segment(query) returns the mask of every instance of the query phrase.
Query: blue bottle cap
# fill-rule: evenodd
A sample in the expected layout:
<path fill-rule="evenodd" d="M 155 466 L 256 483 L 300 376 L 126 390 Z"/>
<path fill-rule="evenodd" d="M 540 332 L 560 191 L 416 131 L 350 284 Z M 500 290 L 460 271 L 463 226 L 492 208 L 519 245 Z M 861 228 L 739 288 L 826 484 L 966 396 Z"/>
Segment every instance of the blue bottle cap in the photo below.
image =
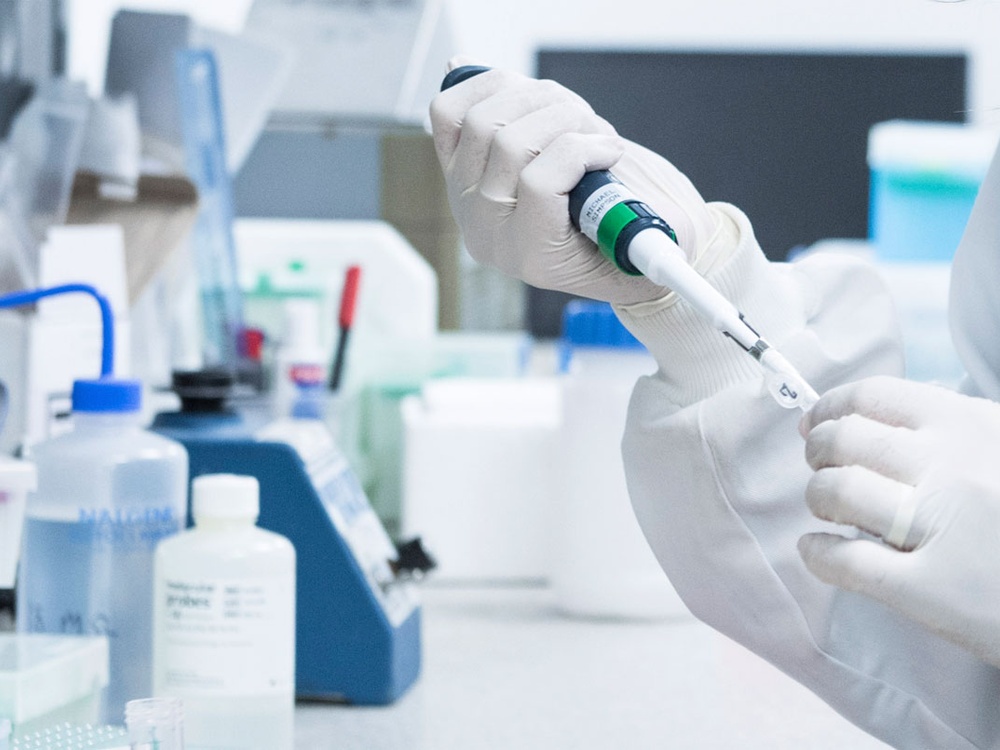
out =
<path fill-rule="evenodd" d="M 573 300 L 566 305 L 563 314 L 563 328 L 562 341 L 565 346 L 576 347 L 597 347 L 631 349 L 641 349 L 642 345 L 621 323 L 608 303 L 585 300 Z"/>
<path fill-rule="evenodd" d="M 72 408 L 74 412 L 108 413 L 128 413 L 140 411 L 142 401 L 142 386 L 140 381 L 108 378 L 93 380 L 76 380 L 73 385 L 72 400 Z"/>

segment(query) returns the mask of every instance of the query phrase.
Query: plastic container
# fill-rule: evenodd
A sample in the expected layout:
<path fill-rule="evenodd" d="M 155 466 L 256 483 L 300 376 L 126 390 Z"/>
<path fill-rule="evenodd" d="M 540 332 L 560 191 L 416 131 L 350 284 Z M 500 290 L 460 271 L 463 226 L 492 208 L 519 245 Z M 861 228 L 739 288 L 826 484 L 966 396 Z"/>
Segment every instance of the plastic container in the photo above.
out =
<path fill-rule="evenodd" d="M 181 700 L 176 698 L 151 698 L 130 701 L 125 707 L 125 721 L 131 750 L 184 750 L 183 704 Z"/>
<path fill-rule="evenodd" d="M 5 719 L 0 719 L 0 750 L 9 750 L 10 745 L 9 742 L 11 730 L 11 724 L 9 720 Z"/>
<path fill-rule="evenodd" d="M 38 472 L 38 491 L 27 503 L 23 551 L 17 597 L 17 628 L 21 632 L 107 635 L 110 641 L 110 682 L 104 720 L 120 722 L 126 701 L 152 694 L 152 604 L 153 558 L 158 541 L 177 532 L 185 525 L 188 467 L 186 450 L 178 443 L 140 428 L 141 386 L 136 380 L 76 381 L 73 391 L 73 431 L 35 446 L 33 453 Z"/>
<path fill-rule="evenodd" d="M 404 438 L 401 525 L 402 538 L 421 536 L 438 561 L 435 579 L 462 582 L 544 580 L 548 572 L 549 539 L 546 519 L 553 494 L 552 467 L 559 421 L 559 399 L 555 378 L 446 378 L 426 381 L 419 396 L 407 396 L 401 404 Z"/>
<path fill-rule="evenodd" d="M 41 85 L 30 101 L 14 120 L 9 136 L 9 172 L 0 175 L 0 233 L 7 235 L 4 239 L 13 245 L 22 287 L 35 287 L 39 280 L 38 246 L 44 240 L 48 229 L 65 221 L 70 201 L 71 190 L 77 167 L 89 105 L 85 88 L 81 83 L 60 79 L 54 79 Z"/>
<path fill-rule="evenodd" d="M 215 474 L 195 478 L 192 493 L 195 528 L 161 544 L 156 556 L 155 638 L 155 695 L 180 697 L 184 703 L 186 740 L 192 745 L 235 750 L 292 750 L 293 742 L 295 635 L 295 550 L 287 538 L 254 526 L 259 512 L 258 482 L 253 477 Z"/>
<path fill-rule="evenodd" d="M 328 349 L 322 346 L 320 334 L 320 307 L 315 301 L 307 299 L 289 299 L 284 302 L 285 323 L 281 346 L 276 356 L 273 395 L 274 417 L 323 418 L 326 391 L 327 365 L 329 358 Z"/>
<path fill-rule="evenodd" d="M 92 724 L 99 720 L 103 690 L 108 684 L 108 640 L 103 637 L 96 637 L 8 634 L 0 634 L 0 716 L 10 721 L 19 737 L 63 723 Z"/>
<path fill-rule="evenodd" d="M 948 261 L 952 256 L 960 241 L 977 193 L 996 148 L 1000 134 L 997 130 L 955 123 L 907 121 L 890 121 L 874 125 L 869 134 L 868 159 L 871 180 L 869 231 L 878 259 L 893 261 Z"/>
<path fill-rule="evenodd" d="M 0 589 L 13 589 L 15 584 L 22 533 L 25 508 L 28 493 L 35 490 L 37 483 L 37 475 L 34 465 L 28 462 L 15 460 L 0 456 Z"/>
<path fill-rule="evenodd" d="M 96 726 L 88 723 L 81 725 L 64 723 L 27 735 L 19 735 L 14 738 L 11 750 L 129 750 L 127 733 L 123 727 L 110 725 Z"/>
<path fill-rule="evenodd" d="M 687 612 L 653 555 L 634 516 L 626 486 L 620 446 L 631 392 L 639 376 L 655 373 L 656 362 L 619 322 L 608 304 L 573 301 L 564 312 L 562 403 L 563 416 L 559 441 L 550 544 L 551 556 L 549 580 L 556 608 L 569 615 L 612 619 L 655 619 L 681 615 Z"/>
<path fill-rule="evenodd" d="M 397 372 L 375 380 L 363 391 L 359 408 L 341 434 L 345 439 L 355 433 L 364 456 L 351 455 L 354 463 L 366 468 L 364 484 L 374 509 L 392 535 L 399 533 L 402 501 L 403 431 L 401 404 L 406 397 L 419 394 L 424 383 L 437 378 L 479 378 L 483 379 L 516 378 L 524 375 L 531 346 L 530 338 L 522 333 L 488 333 L 442 332 L 430 343 L 416 342 L 407 347 L 393 347 L 368 353 L 370 367 L 380 361 L 384 362 L 383 372 Z"/>

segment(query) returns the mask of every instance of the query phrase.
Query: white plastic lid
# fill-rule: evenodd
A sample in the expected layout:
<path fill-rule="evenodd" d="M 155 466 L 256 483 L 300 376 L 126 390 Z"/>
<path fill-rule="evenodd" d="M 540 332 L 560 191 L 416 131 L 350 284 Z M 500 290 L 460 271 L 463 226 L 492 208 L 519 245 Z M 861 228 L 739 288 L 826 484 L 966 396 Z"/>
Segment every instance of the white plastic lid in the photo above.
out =
<path fill-rule="evenodd" d="M 207 518 L 222 519 L 241 519 L 256 520 L 259 514 L 259 484 L 256 478 L 249 476 L 226 474 L 201 475 L 192 481 L 192 507 L 195 520 Z"/>
<path fill-rule="evenodd" d="M 899 169 L 907 171 L 929 171 L 967 175 L 983 178 L 1000 140 L 1000 129 L 959 123 L 892 120 L 874 125 L 869 132 L 868 149 L 868 163 L 871 168 L 884 169 Z"/>

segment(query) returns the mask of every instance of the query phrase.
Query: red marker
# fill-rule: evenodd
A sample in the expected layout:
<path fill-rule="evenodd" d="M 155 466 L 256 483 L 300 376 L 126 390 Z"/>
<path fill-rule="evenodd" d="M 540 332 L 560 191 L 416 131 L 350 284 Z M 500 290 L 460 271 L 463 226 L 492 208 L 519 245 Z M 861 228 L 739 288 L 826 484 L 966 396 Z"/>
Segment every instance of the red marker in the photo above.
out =
<path fill-rule="evenodd" d="M 340 334 L 328 384 L 331 391 L 339 390 L 347 343 L 352 326 L 356 309 L 358 289 L 361 272 L 360 266 L 352 265 L 347 270 L 340 303 L 340 307 L 338 319 Z"/>

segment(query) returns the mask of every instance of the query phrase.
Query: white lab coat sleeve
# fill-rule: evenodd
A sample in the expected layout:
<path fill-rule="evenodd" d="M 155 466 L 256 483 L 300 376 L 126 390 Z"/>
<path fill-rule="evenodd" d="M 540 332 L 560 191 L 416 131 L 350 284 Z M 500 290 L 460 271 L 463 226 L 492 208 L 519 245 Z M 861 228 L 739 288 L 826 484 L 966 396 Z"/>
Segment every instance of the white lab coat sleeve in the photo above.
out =
<path fill-rule="evenodd" d="M 783 410 L 764 391 L 759 368 L 745 353 L 702 321 L 684 303 L 668 300 L 617 310 L 624 323 L 651 349 L 661 366 L 657 374 L 640 380 L 633 394 L 622 448 L 628 485 L 637 518 L 659 562 L 693 614 L 760 655 L 815 692 L 841 714 L 870 733 L 899 748 L 1000 748 L 1000 672 L 875 602 L 819 582 L 804 568 L 795 544 L 803 533 L 836 527 L 813 518 L 804 503 L 804 489 L 810 475 L 797 427 L 800 412 Z M 735 226 L 735 248 L 706 275 L 819 390 L 872 374 L 901 374 L 902 365 L 898 332 L 889 298 L 875 273 L 860 261 L 821 254 L 793 264 L 768 263 L 761 254 L 745 216 L 731 207 L 714 205 Z"/>
<path fill-rule="evenodd" d="M 1000 400 L 1000 149 L 998 149 L 977 197 L 975 205 L 952 265 L 949 310 L 953 343 L 968 375 L 962 389 L 970 394 Z"/>

